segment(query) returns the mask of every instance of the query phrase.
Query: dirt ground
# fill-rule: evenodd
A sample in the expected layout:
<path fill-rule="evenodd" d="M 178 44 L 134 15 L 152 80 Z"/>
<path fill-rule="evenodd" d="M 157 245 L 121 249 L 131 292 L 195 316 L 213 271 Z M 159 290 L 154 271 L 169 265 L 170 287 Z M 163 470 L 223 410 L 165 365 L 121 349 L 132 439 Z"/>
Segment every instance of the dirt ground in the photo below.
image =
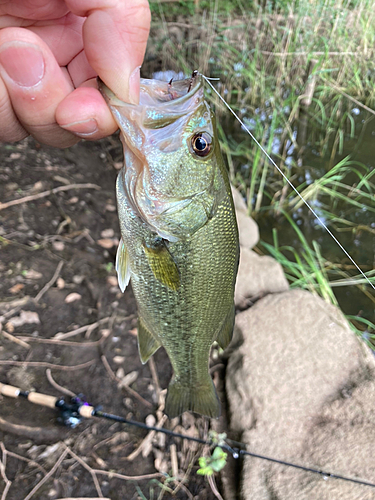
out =
<path fill-rule="evenodd" d="M 92 405 L 102 405 L 105 411 L 152 424 L 163 418 L 158 410 L 159 392 L 167 387 L 173 370 L 163 349 L 156 353 L 154 374 L 149 363 L 143 366 L 139 360 L 136 335 L 136 307 L 131 287 L 123 294 L 118 290 L 114 264 L 119 232 L 115 201 L 115 179 L 122 162 L 122 152 L 117 138 L 113 137 L 96 143 L 82 142 L 67 150 L 47 148 L 28 139 L 19 144 L 2 146 L 0 150 L 0 203 L 31 196 L 28 202 L 0 208 L 0 382 L 60 397 L 62 390 L 53 386 L 53 381 L 76 394 L 81 392 Z M 0 439 L 4 469 L 0 469 L 0 491 L 3 500 L 39 499 L 48 500 L 75 497 L 104 497 L 112 500 L 166 498 L 212 499 L 216 497 L 206 479 L 197 475 L 198 457 L 208 451 L 159 434 L 138 448 L 148 433 L 136 428 L 102 420 L 85 420 L 75 430 L 58 425 L 55 410 L 38 406 L 21 399 L 0 397 Z M 208 434 L 209 420 L 186 413 L 183 417 L 164 422 L 164 427 L 203 437 Z M 58 187 L 64 189 L 54 193 L 49 191 Z M 48 190 L 48 196 L 36 197 Z M 113 477 L 114 472 L 127 477 Z M 57 333 L 70 333 L 60 338 Z M 161 489 L 162 482 L 169 490 Z"/>

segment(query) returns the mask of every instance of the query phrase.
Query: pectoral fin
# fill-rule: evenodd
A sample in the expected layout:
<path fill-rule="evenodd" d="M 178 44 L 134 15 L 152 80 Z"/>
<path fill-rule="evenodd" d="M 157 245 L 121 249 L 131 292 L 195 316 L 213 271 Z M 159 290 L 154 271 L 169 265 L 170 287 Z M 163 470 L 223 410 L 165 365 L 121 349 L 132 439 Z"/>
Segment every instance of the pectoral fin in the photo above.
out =
<path fill-rule="evenodd" d="M 143 243 L 144 251 L 151 269 L 156 279 L 169 288 L 175 291 L 180 287 L 180 278 L 178 268 L 163 239 L 157 237 L 152 244 Z"/>
<path fill-rule="evenodd" d="M 121 239 L 117 250 L 116 259 L 116 269 L 118 276 L 118 280 L 119 286 L 122 292 L 124 292 L 126 288 L 129 283 L 130 277 L 130 269 L 129 262 L 128 253 L 122 239 Z"/>
<path fill-rule="evenodd" d="M 234 303 L 222 325 L 221 329 L 216 340 L 220 347 L 224 349 L 228 346 L 232 338 L 235 318 L 235 308 Z"/>
<path fill-rule="evenodd" d="M 155 338 L 149 330 L 145 325 L 141 317 L 138 317 L 138 345 L 141 361 L 144 365 L 148 360 L 157 350 L 161 345 Z"/>

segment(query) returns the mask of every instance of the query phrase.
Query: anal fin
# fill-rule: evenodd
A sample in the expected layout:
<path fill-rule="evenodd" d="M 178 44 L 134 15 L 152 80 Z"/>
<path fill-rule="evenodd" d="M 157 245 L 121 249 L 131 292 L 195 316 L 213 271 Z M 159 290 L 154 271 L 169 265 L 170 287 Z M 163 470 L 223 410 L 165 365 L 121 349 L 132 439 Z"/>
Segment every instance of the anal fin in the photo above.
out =
<path fill-rule="evenodd" d="M 149 329 L 145 326 L 143 321 L 140 316 L 138 319 L 138 347 L 141 361 L 144 365 L 152 355 L 158 350 L 161 345 L 159 341 L 153 336 Z"/>
<path fill-rule="evenodd" d="M 116 258 L 116 263 L 115 267 L 117 272 L 119 286 L 122 292 L 124 292 L 126 288 L 129 283 L 130 277 L 130 270 L 128 253 L 121 237 L 117 251 Z"/>
<path fill-rule="evenodd" d="M 143 244 L 145 254 L 151 269 L 156 279 L 164 285 L 175 291 L 180 287 L 180 278 L 178 268 L 163 239 L 157 237 L 152 244 Z"/>
<path fill-rule="evenodd" d="M 235 308 L 234 303 L 223 323 L 220 331 L 216 340 L 220 347 L 224 349 L 228 346 L 232 338 L 235 318 Z"/>

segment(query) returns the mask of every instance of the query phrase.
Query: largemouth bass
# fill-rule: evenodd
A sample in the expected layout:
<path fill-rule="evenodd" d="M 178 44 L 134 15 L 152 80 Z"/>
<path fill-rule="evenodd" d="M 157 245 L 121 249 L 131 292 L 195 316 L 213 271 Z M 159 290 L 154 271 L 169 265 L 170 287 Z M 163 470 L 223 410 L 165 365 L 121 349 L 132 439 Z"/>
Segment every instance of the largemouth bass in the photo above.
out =
<path fill-rule="evenodd" d="M 166 396 L 165 413 L 171 418 L 188 410 L 212 417 L 220 416 L 220 404 L 208 370 L 211 345 L 216 340 L 223 349 L 231 340 L 234 321 L 234 291 L 239 255 L 238 231 L 229 181 L 220 150 L 213 113 L 204 98 L 202 77 L 197 75 L 189 79 L 171 83 L 141 79 L 140 105 L 123 103 L 100 81 L 100 88 L 119 126 L 124 149 L 124 166 L 117 179 L 116 189 L 121 236 L 116 262 L 120 288 L 124 291 L 130 279 L 138 307 L 138 344 L 141 361 L 145 364 L 160 346 L 164 346 L 173 367 L 174 374 Z"/>

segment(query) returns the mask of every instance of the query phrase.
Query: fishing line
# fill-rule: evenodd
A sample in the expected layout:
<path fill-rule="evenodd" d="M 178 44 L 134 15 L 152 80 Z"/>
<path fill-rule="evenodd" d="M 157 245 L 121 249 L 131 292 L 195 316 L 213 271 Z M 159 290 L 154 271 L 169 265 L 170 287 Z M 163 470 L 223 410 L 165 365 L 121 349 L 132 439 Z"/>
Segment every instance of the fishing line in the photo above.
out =
<path fill-rule="evenodd" d="M 282 465 L 322 476 L 325 479 L 332 478 L 354 483 L 375 488 L 375 484 L 368 481 L 353 478 L 281 460 L 247 451 L 247 447 L 246 443 L 239 442 L 228 439 L 216 441 L 215 439 L 207 440 L 179 433 L 159 427 L 154 426 L 150 426 L 142 422 L 127 419 L 120 416 L 104 412 L 99 406 L 95 407 L 86 402 L 83 396 L 74 396 L 68 402 L 62 397 L 56 397 L 35 392 L 23 391 L 19 388 L 4 384 L 0 382 L 0 394 L 14 398 L 23 398 L 33 403 L 55 409 L 59 412 L 58 421 L 67 427 L 74 428 L 85 418 L 102 418 L 151 431 L 213 447 L 216 446 L 221 448 L 231 454 L 234 459 L 238 459 L 243 456 L 247 456 Z"/>
<path fill-rule="evenodd" d="M 301 199 L 311 212 L 319 223 L 332 238 L 335 242 L 361 274 L 372 288 L 375 290 L 375 286 L 362 270 L 327 226 L 308 202 L 304 198 L 297 189 L 274 161 L 248 128 L 241 119 L 215 88 L 210 81 L 211 79 L 200 73 L 202 77 L 213 90 L 219 98 L 238 121 L 252 139 L 265 155 L 270 162 L 278 171 L 297 195 Z"/>

